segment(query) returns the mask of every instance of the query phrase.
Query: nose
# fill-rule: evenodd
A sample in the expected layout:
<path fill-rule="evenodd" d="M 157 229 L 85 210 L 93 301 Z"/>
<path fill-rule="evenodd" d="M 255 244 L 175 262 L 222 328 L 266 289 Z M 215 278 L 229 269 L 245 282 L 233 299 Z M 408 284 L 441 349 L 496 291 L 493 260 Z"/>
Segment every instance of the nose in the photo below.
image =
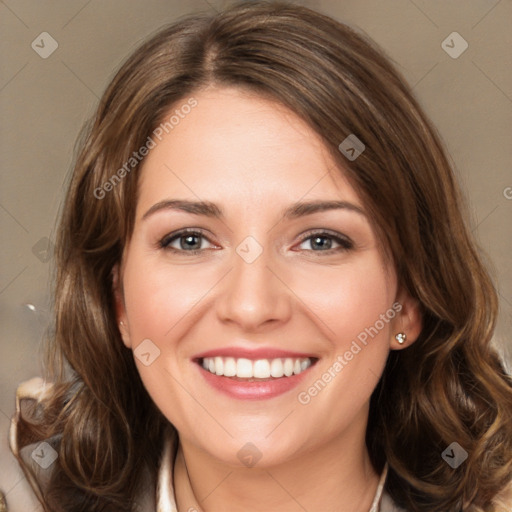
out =
<path fill-rule="evenodd" d="M 270 251 L 264 251 L 252 262 L 237 253 L 233 254 L 233 267 L 222 283 L 222 287 L 216 301 L 217 307 L 217 315 L 222 322 L 234 324 L 244 331 L 257 332 L 271 325 L 275 326 L 286 322 L 290 319 L 292 307 L 293 293 L 286 285 L 286 279 L 278 269 L 278 265 L 272 259 Z"/>

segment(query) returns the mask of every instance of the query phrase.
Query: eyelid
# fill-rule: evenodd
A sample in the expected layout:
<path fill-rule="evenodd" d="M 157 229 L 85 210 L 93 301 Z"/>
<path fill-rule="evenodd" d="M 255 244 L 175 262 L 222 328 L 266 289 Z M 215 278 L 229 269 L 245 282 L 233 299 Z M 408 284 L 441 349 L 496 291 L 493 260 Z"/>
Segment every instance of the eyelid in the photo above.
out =
<path fill-rule="evenodd" d="M 336 241 L 341 247 L 326 250 L 324 251 L 314 251 L 310 250 L 306 252 L 311 252 L 329 254 L 340 251 L 353 249 L 355 245 L 353 241 L 347 236 L 343 234 L 326 229 L 317 229 L 308 232 L 301 236 L 299 243 L 299 245 L 305 241 L 316 236 L 330 238 Z"/>
<path fill-rule="evenodd" d="M 198 235 L 207 240 L 210 244 L 215 245 L 206 234 L 206 231 L 200 228 L 183 228 L 167 234 L 157 242 L 158 247 L 165 250 L 169 250 L 178 253 L 183 253 L 196 254 L 205 250 L 206 249 L 198 249 L 187 251 L 179 249 L 174 248 L 169 246 L 170 243 L 184 236 L 189 235 Z"/>

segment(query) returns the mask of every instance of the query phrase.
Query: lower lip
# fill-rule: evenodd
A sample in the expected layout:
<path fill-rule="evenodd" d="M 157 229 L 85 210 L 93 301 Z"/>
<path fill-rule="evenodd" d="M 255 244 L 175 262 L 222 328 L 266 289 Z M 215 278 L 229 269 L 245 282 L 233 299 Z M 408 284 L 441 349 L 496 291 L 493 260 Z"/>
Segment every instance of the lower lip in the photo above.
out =
<path fill-rule="evenodd" d="M 291 390 L 297 386 L 304 378 L 314 365 L 311 366 L 299 374 L 265 381 L 246 382 L 214 374 L 206 370 L 202 366 L 197 365 L 202 375 L 208 384 L 217 390 L 232 398 L 242 400 L 260 400 L 274 398 Z"/>

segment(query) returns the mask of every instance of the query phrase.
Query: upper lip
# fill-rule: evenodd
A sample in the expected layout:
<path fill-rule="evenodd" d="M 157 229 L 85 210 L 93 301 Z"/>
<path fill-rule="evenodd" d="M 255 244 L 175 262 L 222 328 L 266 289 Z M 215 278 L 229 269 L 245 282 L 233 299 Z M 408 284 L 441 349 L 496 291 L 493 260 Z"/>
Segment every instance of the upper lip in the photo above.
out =
<path fill-rule="evenodd" d="M 311 354 L 284 350 L 273 348 L 265 348 L 251 349 L 239 347 L 228 347 L 224 348 L 220 348 L 203 352 L 193 357 L 193 359 L 198 360 L 205 358 L 222 357 L 245 358 L 251 360 L 267 359 L 286 358 L 310 358 L 317 359 Z"/>

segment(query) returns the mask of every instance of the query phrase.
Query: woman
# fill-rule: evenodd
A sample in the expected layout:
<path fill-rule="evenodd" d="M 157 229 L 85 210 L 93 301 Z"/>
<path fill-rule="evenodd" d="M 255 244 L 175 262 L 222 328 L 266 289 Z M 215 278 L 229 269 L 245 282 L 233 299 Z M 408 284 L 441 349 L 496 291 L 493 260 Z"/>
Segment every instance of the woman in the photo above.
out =
<path fill-rule="evenodd" d="M 57 246 L 56 319 L 47 382 L 33 381 L 20 386 L 11 444 L 46 510 L 313 511 L 458 511 L 509 510 L 512 472 L 512 383 L 490 344 L 497 311 L 497 296 L 464 223 L 459 193 L 439 139 L 399 74 L 373 45 L 347 27 L 313 11 L 288 4 L 240 3 L 215 16 L 192 16 L 165 29 L 139 48 L 121 68 L 105 93 L 79 154 L 64 207 Z"/>

